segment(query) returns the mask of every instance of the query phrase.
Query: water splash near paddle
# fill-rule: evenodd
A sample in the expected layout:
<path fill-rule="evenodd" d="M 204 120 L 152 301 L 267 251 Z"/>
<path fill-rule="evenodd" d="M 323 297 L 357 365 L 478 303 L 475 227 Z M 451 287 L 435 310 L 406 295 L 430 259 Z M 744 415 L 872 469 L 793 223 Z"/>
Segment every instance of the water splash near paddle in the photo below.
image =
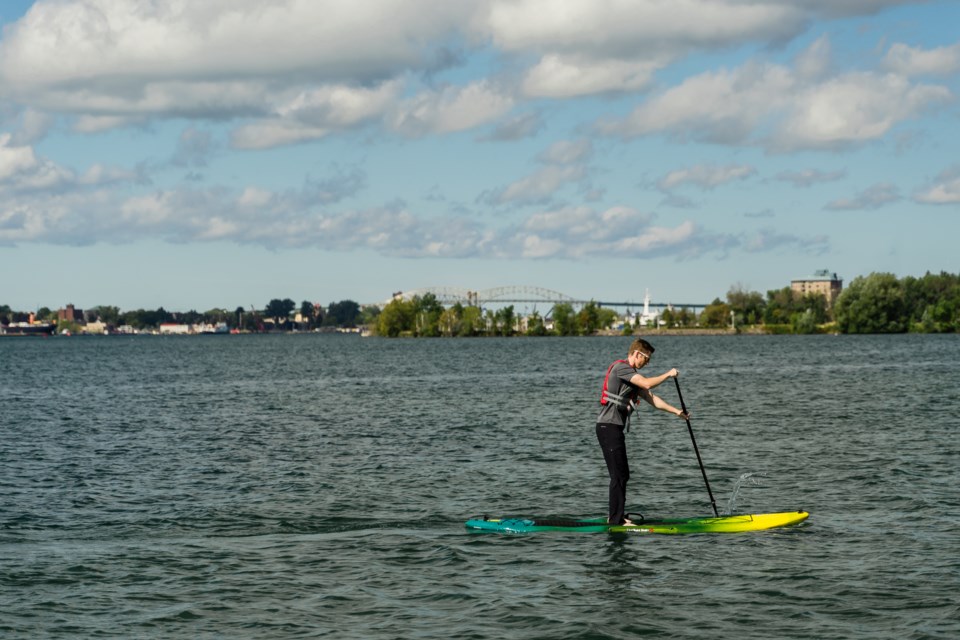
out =
<path fill-rule="evenodd" d="M 766 477 L 766 472 L 748 472 L 741 475 L 735 482 L 730 500 L 729 500 L 727 508 L 724 513 L 726 515 L 733 515 L 736 509 L 736 502 L 739 496 L 740 490 L 748 480 L 750 486 L 761 486 L 761 478 Z"/>

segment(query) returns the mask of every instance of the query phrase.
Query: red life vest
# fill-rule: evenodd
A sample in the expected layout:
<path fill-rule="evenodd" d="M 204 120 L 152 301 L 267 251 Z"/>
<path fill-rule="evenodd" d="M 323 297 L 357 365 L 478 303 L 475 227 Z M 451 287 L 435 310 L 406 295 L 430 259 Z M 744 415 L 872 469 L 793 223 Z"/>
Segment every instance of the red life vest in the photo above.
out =
<path fill-rule="evenodd" d="M 616 361 L 609 366 L 605 377 L 601 394 L 600 401 L 601 405 L 606 405 L 611 402 L 616 405 L 625 409 L 629 409 L 632 398 L 632 388 L 628 388 L 628 390 L 618 395 L 609 392 L 608 388 L 609 376 L 612 369 L 617 363 L 625 363 L 629 364 L 629 361 L 620 359 Z"/>

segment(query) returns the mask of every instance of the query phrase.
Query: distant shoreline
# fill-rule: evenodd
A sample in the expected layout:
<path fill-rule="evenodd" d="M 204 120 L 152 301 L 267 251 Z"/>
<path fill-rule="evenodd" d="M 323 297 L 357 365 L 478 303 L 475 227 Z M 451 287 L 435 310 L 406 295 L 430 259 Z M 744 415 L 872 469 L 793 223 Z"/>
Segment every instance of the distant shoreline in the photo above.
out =
<path fill-rule="evenodd" d="M 606 330 L 598 332 L 597 335 L 608 336 L 618 336 L 627 337 L 636 336 L 640 337 L 655 336 L 706 336 L 737 335 L 740 333 L 733 329 L 716 329 L 697 328 L 693 329 L 645 329 L 635 330 L 628 334 L 623 333 L 622 331 Z M 763 332 L 749 332 L 759 334 Z"/>
<path fill-rule="evenodd" d="M 602 331 L 597 335 L 618 336 L 637 336 L 641 337 L 656 336 L 726 336 L 749 335 L 800 335 L 777 328 L 772 328 L 761 325 L 751 325 L 743 327 L 717 329 L 699 328 L 689 328 L 641 329 L 635 330 L 628 334 L 613 330 Z M 835 335 L 840 334 L 834 328 L 806 335 Z"/>

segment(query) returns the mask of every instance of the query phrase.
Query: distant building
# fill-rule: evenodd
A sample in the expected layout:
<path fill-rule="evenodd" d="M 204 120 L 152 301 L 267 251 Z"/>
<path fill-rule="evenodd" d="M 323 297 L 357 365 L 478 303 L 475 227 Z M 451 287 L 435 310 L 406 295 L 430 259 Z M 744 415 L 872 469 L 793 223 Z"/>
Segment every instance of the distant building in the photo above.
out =
<path fill-rule="evenodd" d="M 83 311 L 75 308 L 73 304 L 68 304 L 65 309 L 62 308 L 58 310 L 58 323 L 63 321 L 78 323 L 82 323 L 83 317 Z"/>
<path fill-rule="evenodd" d="M 640 313 L 625 316 L 625 321 L 637 326 L 643 327 L 652 326 L 657 326 L 659 322 L 660 312 L 651 312 L 650 307 L 651 300 L 648 288 L 645 292 L 643 311 Z"/>
<path fill-rule="evenodd" d="M 791 290 L 801 295 L 814 294 L 821 294 L 826 298 L 827 306 L 831 307 L 842 290 L 842 279 L 839 279 L 836 273 L 833 273 L 828 270 L 818 270 L 810 277 L 791 280 Z"/>
<path fill-rule="evenodd" d="M 106 323 L 98 320 L 96 321 L 87 323 L 83 329 L 83 333 L 89 334 L 102 335 L 107 333 L 108 329 Z"/>
<path fill-rule="evenodd" d="M 159 328 L 160 335 L 177 334 L 182 335 L 190 333 L 191 329 L 190 325 L 175 323 L 162 323 Z"/>

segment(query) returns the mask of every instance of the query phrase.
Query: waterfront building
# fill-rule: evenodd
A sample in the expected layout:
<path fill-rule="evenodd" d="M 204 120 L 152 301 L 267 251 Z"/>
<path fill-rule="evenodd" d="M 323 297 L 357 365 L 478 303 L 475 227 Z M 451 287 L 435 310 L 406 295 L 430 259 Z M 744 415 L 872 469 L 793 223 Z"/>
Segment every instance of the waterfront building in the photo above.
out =
<path fill-rule="evenodd" d="M 640 327 L 654 327 L 659 325 L 660 319 L 660 311 L 651 311 L 650 305 L 651 301 L 649 289 L 645 290 L 643 312 L 631 315 L 629 313 L 624 318 L 624 322 Z"/>
<path fill-rule="evenodd" d="M 826 298 L 827 306 L 831 307 L 842 290 L 842 279 L 838 278 L 837 274 L 833 273 L 828 270 L 818 270 L 810 277 L 795 279 L 791 281 L 791 290 L 801 295 L 814 294 L 821 294 Z"/>
<path fill-rule="evenodd" d="M 83 311 L 75 308 L 73 304 L 68 304 L 64 310 L 64 308 L 58 309 L 58 323 L 65 322 L 83 323 Z"/>
<path fill-rule="evenodd" d="M 103 335 L 109 332 L 107 324 L 99 320 L 95 321 L 89 322 L 83 327 L 82 332 L 89 335 Z"/>
<path fill-rule="evenodd" d="M 190 333 L 191 328 L 188 324 L 172 323 L 161 323 L 159 329 L 160 335 L 184 335 Z"/>

